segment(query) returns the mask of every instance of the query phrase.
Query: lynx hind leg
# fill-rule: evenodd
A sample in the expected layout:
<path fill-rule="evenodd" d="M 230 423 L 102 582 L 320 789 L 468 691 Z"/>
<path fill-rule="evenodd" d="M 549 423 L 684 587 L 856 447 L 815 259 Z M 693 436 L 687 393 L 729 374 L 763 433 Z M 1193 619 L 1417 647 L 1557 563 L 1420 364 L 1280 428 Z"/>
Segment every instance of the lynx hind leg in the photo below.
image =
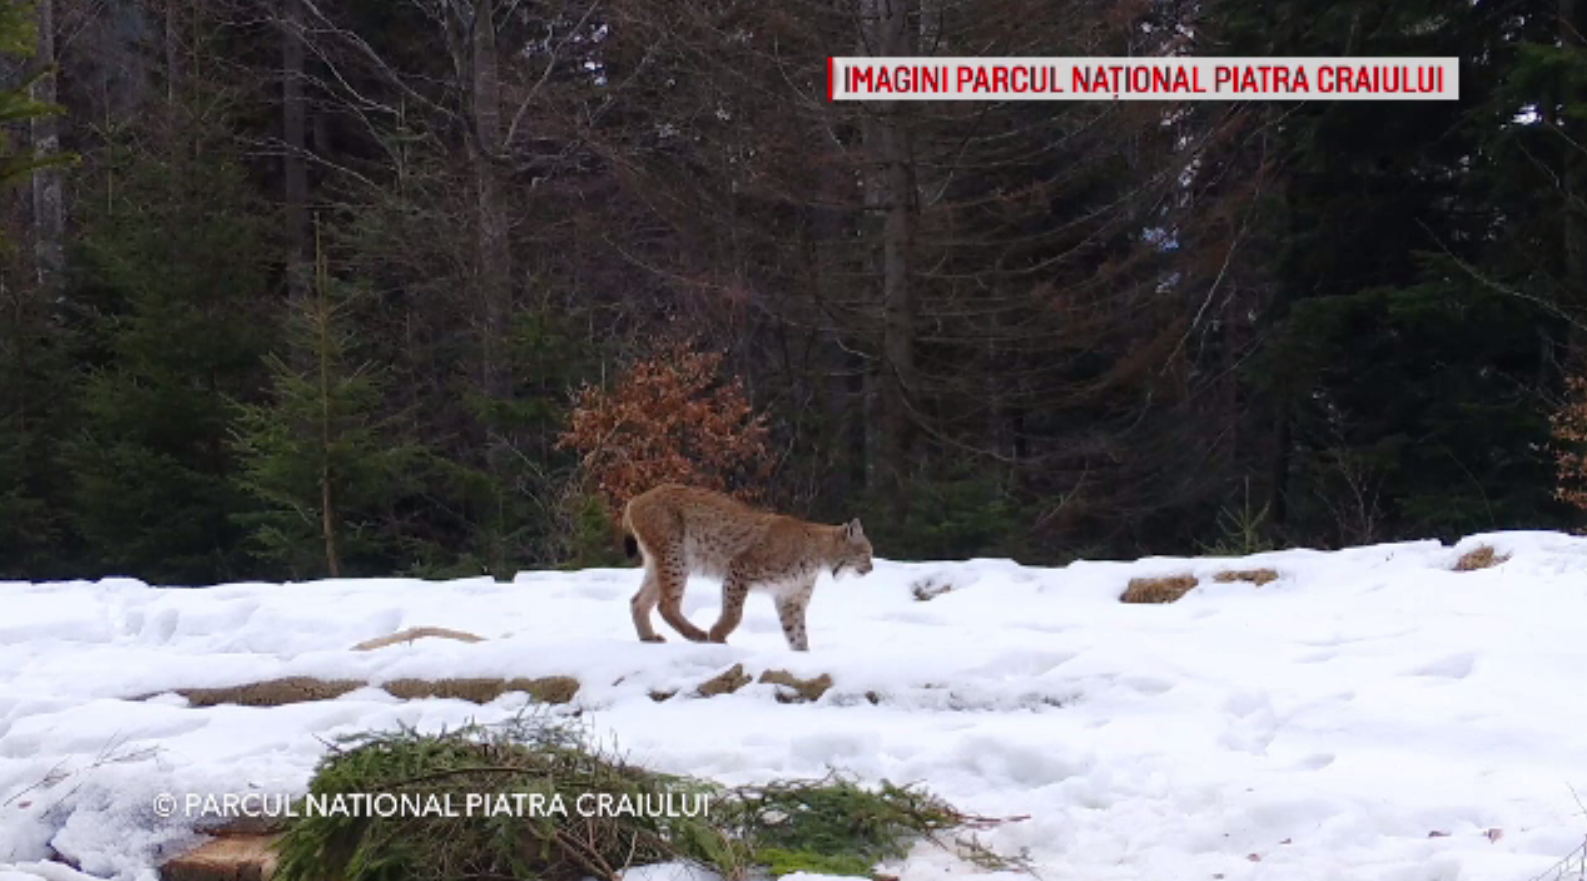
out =
<path fill-rule="evenodd" d="M 687 584 L 688 573 L 679 554 L 665 554 L 658 560 L 656 568 L 660 615 L 676 631 L 690 641 L 699 642 L 708 641 L 706 632 L 692 624 L 682 613 L 682 601 Z"/>
<path fill-rule="evenodd" d="M 730 573 L 722 582 L 722 606 L 718 620 L 712 627 L 709 634 L 710 642 L 725 643 L 726 639 L 741 623 L 749 586 L 747 581 L 738 573 Z"/>
<path fill-rule="evenodd" d="M 665 637 L 656 632 L 652 624 L 652 613 L 658 603 L 660 595 L 660 583 L 654 563 L 647 554 L 643 579 L 639 591 L 632 597 L 631 604 L 632 616 L 639 639 L 644 642 L 665 642 Z"/>
<path fill-rule="evenodd" d="M 789 647 L 795 651 L 808 651 L 808 636 L 806 622 L 806 612 L 813 590 L 813 584 L 793 592 L 779 595 L 776 599 L 776 607 L 785 637 Z"/>

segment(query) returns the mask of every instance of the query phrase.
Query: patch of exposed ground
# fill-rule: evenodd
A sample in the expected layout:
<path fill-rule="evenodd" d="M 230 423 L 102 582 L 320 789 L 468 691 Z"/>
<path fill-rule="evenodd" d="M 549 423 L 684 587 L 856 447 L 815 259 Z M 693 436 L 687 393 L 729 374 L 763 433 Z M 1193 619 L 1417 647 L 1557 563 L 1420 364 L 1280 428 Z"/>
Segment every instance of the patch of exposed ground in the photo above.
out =
<path fill-rule="evenodd" d="M 1120 598 L 1121 602 L 1139 604 L 1159 604 L 1175 602 L 1199 584 L 1198 579 L 1189 575 L 1152 578 L 1133 578 Z"/>
<path fill-rule="evenodd" d="M 720 674 L 702 683 L 696 690 L 700 696 L 711 697 L 735 692 L 752 681 L 751 677 L 744 672 L 742 664 L 736 663 L 732 667 Z"/>
<path fill-rule="evenodd" d="M 285 677 L 276 679 L 225 687 L 176 689 L 176 693 L 185 697 L 193 707 L 205 707 L 227 704 L 260 707 L 272 707 L 304 702 L 330 700 L 365 686 L 364 682 L 353 680 L 325 680 L 308 677 Z"/>
<path fill-rule="evenodd" d="M 409 678 L 394 680 L 375 685 L 393 696 L 405 700 L 432 698 L 457 699 L 479 704 L 489 703 L 508 693 L 525 693 L 538 703 L 563 704 L 571 702 L 582 686 L 574 677 L 552 676 L 535 678 L 452 678 L 432 680 Z M 269 707 L 313 701 L 331 700 L 370 684 L 354 680 L 325 680 L 308 677 L 289 677 L 225 687 L 171 689 L 196 708 L 227 704 L 257 707 Z M 817 701 L 834 685 L 830 673 L 806 679 L 778 669 L 764 671 L 758 679 L 745 672 L 742 664 L 737 664 L 701 683 L 693 693 L 704 698 L 734 693 L 752 682 L 768 683 L 777 686 L 776 699 L 784 704 Z M 650 697 L 659 702 L 675 697 L 677 691 L 652 691 Z M 146 700 L 156 695 L 149 693 L 133 699 Z"/>
<path fill-rule="evenodd" d="M 403 679 L 384 683 L 381 687 L 393 696 L 404 699 L 439 698 L 459 699 L 480 704 L 488 703 L 507 693 L 524 692 L 539 703 L 562 704 L 570 702 L 580 688 L 579 680 L 565 676 L 552 676 L 536 678 L 473 678 L 433 680 Z"/>
<path fill-rule="evenodd" d="M 934 577 L 928 577 L 914 583 L 911 587 L 912 596 L 918 601 L 924 602 L 932 600 L 941 595 L 954 590 L 956 586 L 950 582 L 944 581 Z"/>
<path fill-rule="evenodd" d="M 1463 554 L 1455 564 L 1454 570 L 1460 572 L 1476 571 L 1493 567 L 1505 562 L 1510 558 L 1508 554 L 1498 555 L 1493 547 L 1486 545 L 1481 545 L 1476 548 Z"/>
<path fill-rule="evenodd" d="M 765 670 L 757 681 L 761 683 L 771 683 L 778 686 L 777 701 L 784 703 L 815 702 L 833 686 L 833 680 L 829 673 L 808 679 L 802 679 L 785 670 Z"/>
<path fill-rule="evenodd" d="M 1213 579 L 1219 583 L 1248 582 L 1261 586 L 1278 579 L 1279 575 L 1274 569 L 1268 568 L 1224 571 L 1216 574 Z"/>
<path fill-rule="evenodd" d="M 435 698 L 452 698 L 483 704 L 509 693 L 524 692 L 540 703 L 567 704 L 578 691 L 580 683 L 572 677 L 552 676 L 537 678 L 474 678 L 429 680 L 403 679 L 377 685 L 395 697 L 406 699 Z M 172 689 L 195 707 L 206 707 L 224 704 L 265 707 L 334 699 L 369 684 L 354 680 L 324 680 L 307 677 L 287 677 L 227 687 Z M 152 694 L 135 699 L 148 699 Z"/>
<path fill-rule="evenodd" d="M 763 671 L 758 679 L 745 672 L 741 663 L 733 666 L 700 684 L 692 693 L 697 696 L 708 697 L 734 693 L 752 682 L 771 684 L 777 686 L 776 699 L 782 703 L 803 703 L 819 700 L 835 683 L 829 673 L 808 679 L 800 678 L 786 670 L 776 669 Z M 657 702 L 665 702 L 680 693 L 676 690 L 654 690 L 649 693 L 650 698 Z"/>

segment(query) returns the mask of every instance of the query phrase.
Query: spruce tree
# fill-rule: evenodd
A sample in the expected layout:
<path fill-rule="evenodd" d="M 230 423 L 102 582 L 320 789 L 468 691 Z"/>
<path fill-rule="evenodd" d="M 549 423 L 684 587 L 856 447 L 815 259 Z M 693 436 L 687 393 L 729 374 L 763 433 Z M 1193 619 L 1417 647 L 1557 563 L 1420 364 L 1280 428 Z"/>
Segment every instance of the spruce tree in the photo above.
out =
<path fill-rule="evenodd" d="M 17 242 L 0 237 L 0 259 L 7 268 L 0 282 L 0 577 L 36 577 L 54 573 L 62 558 L 66 530 L 60 502 L 63 486 L 55 453 L 65 411 L 51 385 L 68 371 L 64 356 L 65 337 L 53 299 L 54 291 L 40 291 L 29 273 L 10 270 L 19 266 Z M 25 182 L 39 169 L 74 161 L 70 156 L 39 157 L 0 133 L 0 190 L 9 190 Z M 23 57 L 33 56 L 37 26 L 31 6 L 20 4 L 0 5 L 0 54 Z M 64 108 L 32 99 L 33 80 L 0 92 L 0 123 L 14 124 L 61 113 Z M 44 70 L 33 77 L 54 76 L 53 71 Z"/>
<path fill-rule="evenodd" d="M 95 170 L 113 183 L 91 202 L 80 248 L 84 279 L 72 295 L 92 319 L 93 345 L 79 355 L 88 366 L 79 387 L 82 429 L 65 447 L 65 463 L 74 477 L 74 519 L 90 554 L 86 573 L 124 574 L 164 583 L 207 583 L 242 573 L 241 533 L 229 516 L 250 504 L 233 480 L 235 463 L 227 442 L 231 400 L 248 396 L 258 384 L 261 354 L 267 345 L 265 219 L 223 134 L 201 129 L 196 113 L 182 120 L 188 127 L 165 144 L 128 137 Z"/>
<path fill-rule="evenodd" d="M 1510 74 L 1516 42 L 1507 10 L 1427 1 L 1258 3 L 1239 0 L 1220 11 L 1226 54 L 1281 56 L 1450 56 L 1462 58 L 1460 102 L 1320 102 L 1276 109 L 1259 133 L 1274 175 L 1268 187 L 1284 197 L 1262 215 L 1269 247 L 1245 255 L 1271 273 L 1274 295 L 1262 329 L 1267 342 L 1243 365 L 1255 399 L 1280 415 L 1273 429 L 1272 499 L 1287 501 L 1284 537 L 1302 543 L 1360 543 L 1409 536 L 1446 538 L 1514 524 L 1549 526 L 1557 511 L 1548 498 L 1547 412 L 1538 406 L 1539 310 L 1478 281 L 1494 256 L 1494 230 L 1526 217 L 1494 203 L 1490 143 L 1505 120 L 1493 114 L 1496 85 Z"/>
<path fill-rule="evenodd" d="M 264 358 L 270 377 L 267 402 L 240 405 L 232 441 L 242 468 L 237 482 L 262 504 L 262 510 L 237 515 L 234 519 L 249 530 L 253 552 L 295 578 L 377 572 L 389 565 L 401 541 L 391 526 L 393 505 L 405 494 L 407 477 L 413 475 L 419 451 L 414 445 L 393 442 L 388 420 L 382 419 L 384 396 L 379 369 L 359 356 L 360 346 L 349 317 L 356 298 L 350 286 L 332 278 L 317 234 L 316 272 L 310 294 L 289 306 L 283 354 L 272 353 Z"/>

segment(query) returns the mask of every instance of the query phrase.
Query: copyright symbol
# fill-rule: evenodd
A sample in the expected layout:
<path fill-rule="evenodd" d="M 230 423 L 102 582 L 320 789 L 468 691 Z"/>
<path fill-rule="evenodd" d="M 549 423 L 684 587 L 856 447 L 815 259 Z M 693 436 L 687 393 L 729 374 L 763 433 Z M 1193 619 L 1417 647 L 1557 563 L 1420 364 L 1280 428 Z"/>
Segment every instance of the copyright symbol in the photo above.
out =
<path fill-rule="evenodd" d="M 154 797 L 152 805 L 154 812 L 159 816 L 163 818 L 171 817 L 175 812 L 177 805 L 177 800 L 175 796 L 168 793 L 160 793 Z"/>

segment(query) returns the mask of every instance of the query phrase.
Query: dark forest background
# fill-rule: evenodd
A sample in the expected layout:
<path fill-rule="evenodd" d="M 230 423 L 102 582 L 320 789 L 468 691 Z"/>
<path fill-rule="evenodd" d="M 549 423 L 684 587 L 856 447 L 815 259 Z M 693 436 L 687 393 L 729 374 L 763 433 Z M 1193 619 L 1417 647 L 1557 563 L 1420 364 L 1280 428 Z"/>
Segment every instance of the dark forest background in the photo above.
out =
<path fill-rule="evenodd" d="M 675 478 L 714 484 L 815 520 L 861 515 L 881 557 L 1013 556 L 1026 562 L 1454 537 L 1495 528 L 1574 528 L 1582 397 L 1571 383 L 1587 357 L 1587 12 L 1583 0 L 788 0 L 4 0 L 6 187 L 0 211 L 0 575 L 36 579 L 125 573 L 158 582 L 401 573 L 440 576 L 613 562 L 612 511 L 646 483 Z M 827 55 L 1006 55 L 1459 56 L 1459 102 L 827 103 Z"/>

